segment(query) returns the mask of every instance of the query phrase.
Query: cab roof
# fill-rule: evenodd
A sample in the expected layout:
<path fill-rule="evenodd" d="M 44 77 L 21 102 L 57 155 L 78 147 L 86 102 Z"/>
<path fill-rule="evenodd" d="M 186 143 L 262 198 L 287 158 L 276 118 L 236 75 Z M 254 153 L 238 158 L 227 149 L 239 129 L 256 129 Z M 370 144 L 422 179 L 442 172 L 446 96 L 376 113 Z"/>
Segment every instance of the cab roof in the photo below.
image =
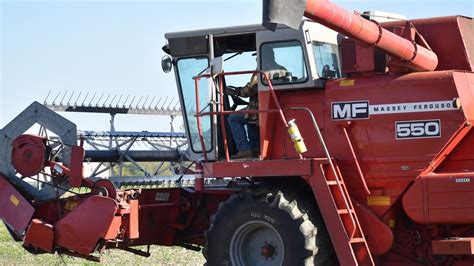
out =
<path fill-rule="evenodd" d="M 170 39 L 184 38 L 193 37 L 203 37 L 207 36 L 211 34 L 215 36 L 215 37 L 224 36 L 255 33 L 259 31 L 264 31 L 269 30 L 265 28 L 260 24 L 251 24 L 249 25 L 233 26 L 203 29 L 188 31 L 173 32 L 165 34 L 165 38 L 169 40 Z M 284 29 L 289 28 L 286 26 L 279 23 L 277 29 Z"/>
<path fill-rule="evenodd" d="M 165 38 L 168 40 L 168 44 L 163 47 L 164 52 L 176 57 L 196 55 L 205 55 L 209 53 L 209 45 L 208 36 L 212 34 L 214 41 L 214 53 L 216 57 L 228 53 L 256 51 L 256 32 L 269 31 L 260 24 L 254 24 L 248 25 L 215 28 L 187 31 L 168 33 L 165 34 Z M 288 27 L 284 25 L 278 25 L 276 30 L 283 29 L 288 29 Z"/>

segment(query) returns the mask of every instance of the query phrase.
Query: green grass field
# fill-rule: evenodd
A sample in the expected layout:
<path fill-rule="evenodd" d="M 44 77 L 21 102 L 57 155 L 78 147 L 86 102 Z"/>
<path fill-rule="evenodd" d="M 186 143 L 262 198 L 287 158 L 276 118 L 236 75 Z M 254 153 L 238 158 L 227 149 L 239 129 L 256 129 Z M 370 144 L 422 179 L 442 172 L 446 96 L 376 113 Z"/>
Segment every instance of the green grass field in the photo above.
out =
<path fill-rule="evenodd" d="M 141 257 L 127 252 L 115 250 L 106 251 L 104 255 L 104 263 L 111 265 L 196 265 L 203 265 L 205 261 L 201 253 L 187 250 L 183 248 L 173 247 L 151 247 L 152 256 L 148 258 Z M 65 256 L 52 255 L 48 254 L 35 256 L 30 254 L 23 249 L 20 243 L 14 242 L 11 238 L 3 223 L 0 223 L 0 265 L 85 265 L 93 265 L 94 263 L 81 259 Z"/>

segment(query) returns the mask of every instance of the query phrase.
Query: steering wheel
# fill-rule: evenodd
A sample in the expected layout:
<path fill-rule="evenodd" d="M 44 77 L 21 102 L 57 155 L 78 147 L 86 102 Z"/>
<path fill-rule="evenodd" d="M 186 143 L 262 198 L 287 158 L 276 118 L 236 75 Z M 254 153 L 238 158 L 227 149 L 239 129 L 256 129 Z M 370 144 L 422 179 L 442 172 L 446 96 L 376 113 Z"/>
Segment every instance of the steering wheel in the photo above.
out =
<path fill-rule="evenodd" d="M 272 82 L 276 82 L 280 84 L 283 83 L 291 83 L 297 80 L 297 77 L 293 76 L 291 72 L 287 72 L 286 75 L 275 77 L 272 78 Z"/>
<path fill-rule="evenodd" d="M 248 105 L 248 102 L 244 100 L 238 96 L 235 95 L 225 94 L 231 97 L 233 101 L 233 104 L 230 109 L 233 111 L 235 111 L 238 106 L 243 105 Z M 226 87 L 231 88 L 235 90 L 237 89 L 237 88 L 233 86 L 228 86 Z"/>

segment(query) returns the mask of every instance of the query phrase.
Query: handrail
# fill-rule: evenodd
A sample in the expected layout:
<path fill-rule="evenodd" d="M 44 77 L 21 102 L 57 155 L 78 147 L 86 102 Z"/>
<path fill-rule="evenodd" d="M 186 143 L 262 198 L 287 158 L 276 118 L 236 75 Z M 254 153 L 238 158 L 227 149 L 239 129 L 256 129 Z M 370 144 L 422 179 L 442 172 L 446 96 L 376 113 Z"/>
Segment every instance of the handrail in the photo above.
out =
<path fill-rule="evenodd" d="M 365 177 L 363 173 L 356 154 L 349 136 L 348 131 L 346 127 L 344 127 L 342 128 L 348 143 L 354 160 L 358 171 L 359 176 L 362 182 L 364 188 L 368 195 L 372 194 L 371 193 L 370 189 L 369 189 L 365 179 Z"/>
<path fill-rule="evenodd" d="M 319 126 L 311 109 L 304 107 L 292 107 L 288 110 L 295 110 L 306 111 L 309 115 L 312 121 L 314 126 L 321 145 L 324 151 L 326 157 L 336 180 L 336 182 L 341 193 L 345 195 L 344 202 L 345 206 L 349 213 L 350 218 L 353 225 L 353 231 L 351 232 L 350 239 L 354 238 L 357 229 L 356 222 L 354 218 L 352 213 L 350 212 L 351 208 L 350 204 L 347 199 L 348 195 L 347 191 L 342 188 L 339 178 L 340 174 L 336 169 L 335 165 L 332 161 L 329 151 L 323 137 Z"/>
<path fill-rule="evenodd" d="M 219 111 L 205 112 L 201 112 L 197 115 L 195 116 L 205 116 L 209 115 L 226 114 L 224 115 L 233 114 L 249 114 L 268 113 L 274 113 L 279 112 L 278 110 L 274 109 L 264 109 L 262 110 L 248 110 L 230 111 Z"/>
<path fill-rule="evenodd" d="M 267 113 L 278 112 L 282 122 L 288 129 L 288 123 L 281 107 L 268 74 L 263 71 L 257 70 L 252 70 L 248 71 L 223 72 L 216 75 L 204 74 L 193 77 L 195 81 L 196 107 L 196 115 L 198 131 L 204 157 L 207 162 L 207 153 L 205 148 L 205 144 L 199 117 L 207 115 L 220 115 L 221 119 L 221 130 L 223 133 L 225 154 L 227 163 L 230 161 L 229 151 L 227 143 L 227 134 L 225 128 L 224 120 L 226 114 L 239 113 Z M 243 75 L 245 74 L 261 74 L 268 85 L 269 91 L 273 101 L 276 106 L 276 109 L 233 111 L 224 111 L 224 91 L 222 79 L 226 76 L 239 75 Z M 203 78 L 218 78 L 220 82 L 219 83 L 219 111 L 213 112 L 205 112 L 203 113 L 199 111 L 199 81 Z M 302 158 L 301 154 L 299 158 Z"/>
<path fill-rule="evenodd" d="M 201 144 L 201 150 L 202 150 L 205 161 L 207 161 L 208 160 L 207 155 L 207 151 L 205 147 L 205 144 L 203 135 L 201 125 L 200 117 L 198 116 L 196 117 L 197 123 L 198 132 Z M 199 94 L 199 79 L 192 78 L 195 80 L 195 86 L 196 106 L 196 112 L 199 113 L 200 107 L 199 101 L 200 103 Z"/>
<path fill-rule="evenodd" d="M 320 128 L 311 109 L 310 109 L 306 107 L 290 107 L 289 110 L 296 110 L 305 111 L 309 114 L 314 126 L 316 130 L 317 135 L 322 146 L 326 157 L 335 176 L 337 176 L 336 168 L 335 167 L 331 159 L 331 157 L 329 151 L 322 135 L 321 132 Z"/>

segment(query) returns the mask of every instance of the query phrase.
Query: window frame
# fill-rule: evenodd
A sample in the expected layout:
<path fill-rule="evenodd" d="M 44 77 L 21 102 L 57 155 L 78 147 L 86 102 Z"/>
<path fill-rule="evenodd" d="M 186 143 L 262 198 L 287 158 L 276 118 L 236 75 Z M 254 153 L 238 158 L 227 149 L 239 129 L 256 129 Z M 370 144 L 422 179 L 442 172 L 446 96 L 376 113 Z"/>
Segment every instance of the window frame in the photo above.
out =
<path fill-rule="evenodd" d="M 331 80 L 343 78 L 342 67 L 341 54 L 341 50 L 339 46 L 340 45 L 319 41 L 313 40 L 307 45 L 309 45 L 311 50 L 312 50 L 313 54 L 314 65 L 318 78 L 323 79 Z M 314 48 L 317 44 L 321 44 L 326 45 L 335 46 L 336 49 L 338 53 L 337 55 L 339 71 L 336 75 L 339 75 L 333 78 L 327 78 L 323 77 L 320 75 L 320 71 L 321 71 L 318 66 L 317 53 Z"/>
<path fill-rule="evenodd" d="M 297 39 L 290 39 L 286 40 L 279 40 L 275 41 L 263 42 L 260 44 L 258 52 L 259 58 L 258 57 L 259 65 L 259 71 L 264 71 L 261 69 L 262 63 L 262 59 L 263 59 L 261 55 L 262 48 L 263 46 L 268 44 L 283 43 L 287 43 L 296 42 L 298 43 L 300 48 L 301 48 L 301 54 L 304 62 L 306 78 L 303 80 L 297 82 L 281 83 L 272 84 L 272 86 L 287 86 L 297 84 L 303 84 L 308 82 L 310 74 L 308 70 L 308 65 L 307 58 L 305 55 L 305 50 L 303 45 L 301 41 Z M 259 79 L 261 84 L 268 87 L 268 83 L 264 81 L 261 74 Z"/>
<path fill-rule="evenodd" d="M 188 120 L 186 104 L 185 104 L 182 84 L 181 81 L 181 77 L 179 67 L 179 61 L 187 59 L 207 59 L 207 68 L 209 68 L 211 63 L 208 56 L 204 55 L 198 55 L 196 56 L 190 56 L 180 57 L 176 59 L 175 64 L 176 73 L 178 86 L 178 90 L 179 96 L 181 100 L 181 106 L 184 119 L 183 119 L 187 133 L 189 142 L 188 144 L 193 153 L 197 154 L 210 153 L 215 149 L 214 144 L 214 116 L 209 115 L 210 119 L 210 128 L 211 132 L 210 145 L 209 149 L 204 150 L 196 151 L 191 140 L 191 135 L 190 124 Z M 209 106 L 210 112 L 214 111 L 211 103 Z M 194 100 L 196 99 L 196 95 L 194 95 Z M 195 110 L 198 112 L 199 110 Z"/>

